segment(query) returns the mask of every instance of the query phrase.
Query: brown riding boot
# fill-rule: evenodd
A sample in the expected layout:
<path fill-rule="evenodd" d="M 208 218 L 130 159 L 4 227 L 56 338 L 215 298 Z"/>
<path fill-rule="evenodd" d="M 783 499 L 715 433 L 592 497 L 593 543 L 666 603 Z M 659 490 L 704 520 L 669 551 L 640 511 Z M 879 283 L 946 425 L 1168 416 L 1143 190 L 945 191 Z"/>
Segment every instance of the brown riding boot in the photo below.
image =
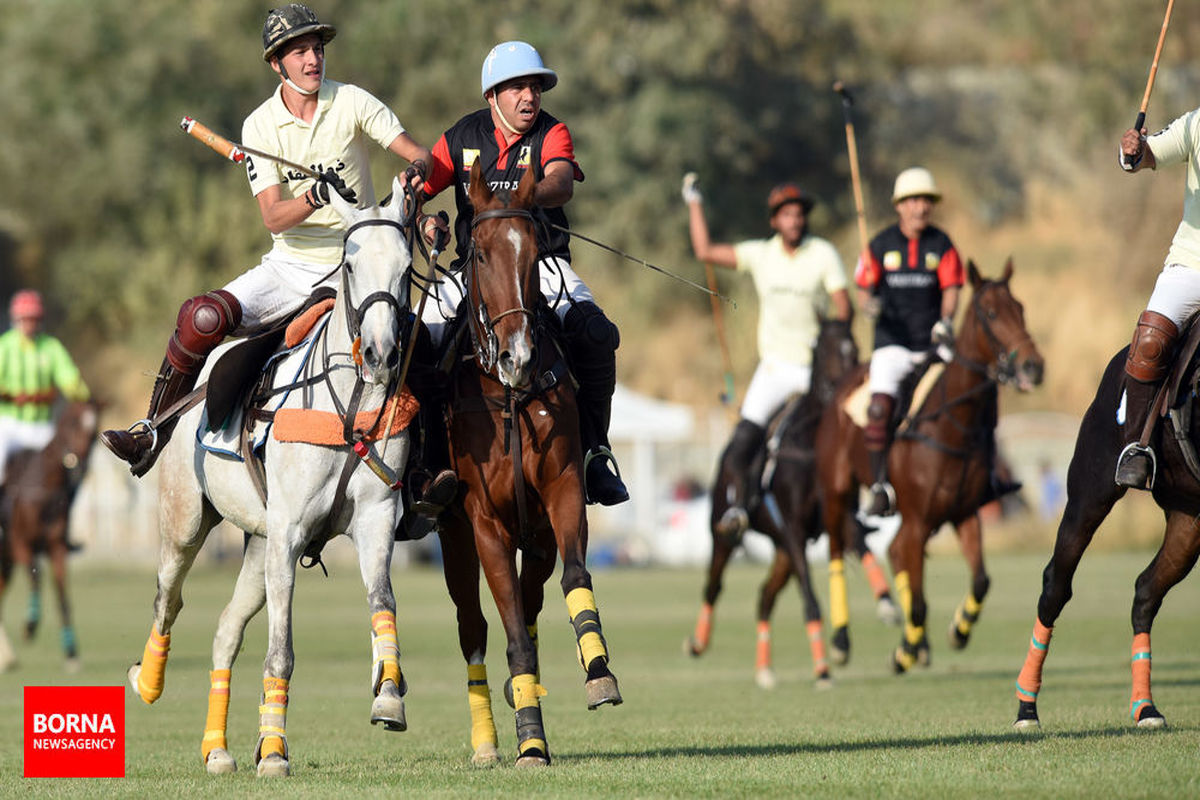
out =
<path fill-rule="evenodd" d="M 887 477 L 887 464 L 891 441 L 892 419 L 896 401 L 891 395 L 876 393 L 872 395 L 867 415 L 869 420 L 863 432 L 874 482 L 870 488 L 871 502 L 865 513 L 872 516 L 892 516 L 896 510 L 895 492 Z"/>
<path fill-rule="evenodd" d="M 1161 383 L 1170 367 L 1179 331 L 1174 322 L 1163 315 L 1147 310 L 1140 315 L 1128 353 L 1125 368 L 1127 379 L 1125 383 L 1125 419 L 1123 425 L 1126 445 L 1118 457 L 1114 479 L 1118 486 L 1152 490 L 1156 471 L 1156 456 L 1149 444 L 1156 422 L 1156 409 L 1152 409 Z"/>
<path fill-rule="evenodd" d="M 152 467 L 163 447 L 169 439 L 178 418 L 177 414 L 156 422 L 156 418 L 190 392 L 195 384 L 197 375 L 178 372 L 165 358 L 154 386 L 147 417 L 134 423 L 128 430 L 106 430 L 99 435 L 100 441 L 116 456 L 130 465 L 131 473 L 136 477 L 142 477 Z"/>

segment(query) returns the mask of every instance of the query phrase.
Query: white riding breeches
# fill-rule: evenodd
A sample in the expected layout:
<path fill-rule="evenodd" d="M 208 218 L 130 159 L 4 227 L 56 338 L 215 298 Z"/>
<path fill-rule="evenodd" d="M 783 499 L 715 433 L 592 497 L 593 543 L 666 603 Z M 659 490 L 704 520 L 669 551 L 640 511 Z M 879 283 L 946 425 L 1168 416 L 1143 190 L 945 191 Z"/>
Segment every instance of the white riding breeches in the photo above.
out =
<path fill-rule="evenodd" d="M 22 450 L 43 450 L 54 436 L 55 427 L 53 421 L 37 422 L 20 421 L 10 417 L 0 417 L 0 484 L 4 480 L 6 473 L 6 464 L 11 455 Z"/>
<path fill-rule="evenodd" d="M 1169 317 L 1181 331 L 1187 323 L 1200 309 L 1200 271 L 1180 264 L 1167 264 L 1161 271 L 1156 281 L 1155 287 L 1145 309 Z"/>
<path fill-rule="evenodd" d="M 223 287 L 237 298 L 242 308 L 242 320 L 236 333 L 265 324 L 276 322 L 295 312 L 319 285 L 337 288 L 339 280 L 339 270 L 327 264 L 315 264 L 294 259 L 273 250 L 264 255 L 260 263 L 231 281 Z"/>
<path fill-rule="evenodd" d="M 539 266 L 540 287 L 544 297 L 560 318 L 564 318 L 571 305 L 571 300 L 577 302 L 594 301 L 590 290 L 574 271 L 568 262 L 552 257 L 540 259 Z M 440 347 L 446 326 L 453 318 L 456 310 L 464 295 L 460 272 L 453 273 L 453 279 L 443 276 L 437 285 L 436 297 L 430 296 L 421 315 L 422 320 L 429 329 L 435 347 Z"/>
<path fill-rule="evenodd" d="M 802 365 L 765 357 L 758 365 L 746 392 L 740 411 L 741 417 L 763 428 L 767 426 L 773 413 L 793 394 L 805 394 L 810 390 L 812 372 L 811 365 Z"/>
<path fill-rule="evenodd" d="M 902 383 L 929 355 L 923 351 L 913 351 L 898 345 L 889 345 L 876 349 L 872 354 L 869 369 L 869 393 L 874 394 L 879 393 L 897 397 Z"/>

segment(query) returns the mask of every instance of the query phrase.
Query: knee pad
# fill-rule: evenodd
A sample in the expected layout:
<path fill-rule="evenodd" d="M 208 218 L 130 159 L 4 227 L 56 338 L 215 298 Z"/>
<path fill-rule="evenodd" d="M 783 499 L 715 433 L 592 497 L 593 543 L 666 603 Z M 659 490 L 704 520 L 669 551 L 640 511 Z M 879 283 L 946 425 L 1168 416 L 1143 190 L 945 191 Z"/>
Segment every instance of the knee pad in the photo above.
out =
<path fill-rule="evenodd" d="M 167 349 L 167 358 L 173 368 L 184 374 L 192 374 L 199 370 L 207 356 L 241 321 L 242 309 L 238 300 L 229 291 L 217 290 L 187 300 L 182 304 L 177 319 L 177 327 Z"/>
<path fill-rule="evenodd" d="M 585 301 L 573 304 L 564 317 L 564 334 L 573 346 L 592 352 L 601 350 L 611 352 L 618 349 L 620 341 L 619 330 L 605 315 L 603 311 L 593 302 Z"/>
<path fill-rule="evenodd" d="M 1140 315 L 1128 353 L 1125 368 L 1126 373 L 1134 379 L 1144 383 L 1156 382 L 1164 376 L 1170 366 L 1174 343 L 1178 333 L 1177 325 L 1169 318 L 1161 314 L 1146 310 Z"/>

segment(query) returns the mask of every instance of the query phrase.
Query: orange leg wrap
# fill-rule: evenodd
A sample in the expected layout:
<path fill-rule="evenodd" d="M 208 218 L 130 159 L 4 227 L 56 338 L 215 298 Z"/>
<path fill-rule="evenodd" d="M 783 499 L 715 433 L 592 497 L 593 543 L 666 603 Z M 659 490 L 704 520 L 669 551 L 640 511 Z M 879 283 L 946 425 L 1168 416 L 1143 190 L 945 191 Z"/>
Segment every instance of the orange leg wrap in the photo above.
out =
<path fill-rule="evenodd" d="M 814 620 L 808 622 L 806 626 L 814 668 L 814 672 L 818 677 L 828 672 L 828 665 L 821 621 Z"/>
<path fill-rule="evenodd" d="M 889 593 L 889 588 L 886 577 L 878 561 L 869 550 L 862 556 L 861 563 L 875 598 L 879 598 Z"/>
<path fill-rule="evenodd" d="M 1018 700 L 1028 702 L 1035 702 L 1042 682 L 1042 674 L 1044 662 L 1047 655 L 1053 629 L 1043 625 L 1040 620 L 1035 619 L 1035 623 L 1029 647 L 1025 661 L 1016 682 L 1016 696 Z"/>
<path fill-rule="evenodd" d="M 221 669 L 210 671 L 210 689 L 208 697 L 208 708 L 205 733 L 202 742 L 202 760 L 206 762 L 210 752 L 215 749 L 227 749 L 226 735 L 228 710 L 230 699 L 230 689 L 231 669 Z"/>
<path fill-rule="evenodd" d="M 170 645 L 170 634 L 160 635 L 155 627 L 153 627 L 144 649 L 140 670 L 137 681 L 139 695 L 145 703 L 151 704 L 161 696 L 165 683 L 165 668 Z"/>
<path fill-rule="evenodd" d="M 1142 707 L 1153 704 L 1151 692 L 1151 650 L 1149 633 L 1134 635 L 1132 647 L 1132 689 L 1130 713 L 1134 721 L 1138 721 L 1138 715 Z"/>
<path fill-rule="evenodd" d="M 712 629 L 713 606 L 708 603 L 704 603 L 700 611 L 693 636 L 693 645 L 696 651 L 701 652 L 707 649 L 710 641 Z"/>
<path fill-rule="evenodd" d="M 766 620 L 757 622 L 756 653 L 756 670 L 770 669 L 772 660 L 771 653 L 771 632 L 770 623 Z"/>
<path fill-rule="evenodd" d="M 263 700 L 260 706 L 260 732 L 256 762 L 272 754 L 277 754 L 287 759 L 286 728 L 286 714 L 288 702 L 289 681 L 281 678 L 265 677 L 263 681 Z"/>

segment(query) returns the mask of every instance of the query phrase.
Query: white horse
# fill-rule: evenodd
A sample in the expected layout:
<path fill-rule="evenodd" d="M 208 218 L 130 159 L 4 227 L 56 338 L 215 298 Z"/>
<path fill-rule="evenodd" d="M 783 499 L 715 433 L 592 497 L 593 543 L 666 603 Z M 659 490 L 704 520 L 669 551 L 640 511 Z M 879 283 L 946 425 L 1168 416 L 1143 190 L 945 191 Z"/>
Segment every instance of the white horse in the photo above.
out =
<path fill-rule="evenodd" d="M 259 736 L 254 755 L 259 776 L 286 776 L 290 773 L 285 729 L 288 685 L 293 669 L 292 602 L 297 562 L 308 544 L 316 538 L 345 532 L 355 543 L 371 616 L 374 700 L 370 717 L 391 730 L 405 730 L 403 695 L 406 689 L 400 668 L 395 629 L 395 604 L 390 569 L 399 493 L 362 464 L 352 471 L 341 498 L 335 502 L 339 479 L 349 459 L 358 460 L 348 445 L 335 446 L 279 441 L 274 434 L 265 442 L 266 502 L 262 501 L 243 463 L 197 446 L 196 435 L 204 406 L 194 407 L 181 418 L 178 434 L 165 447 L 160 460 L 160 553 L 154 623 L 141 661 L 129 669 L 130 684 L 145 703 L 153 703 L 162 692 L 171 628 L 182 606 L 181 586 L 210 530 L 222 519 L 251 534 L 232 601 L 223 613 L 213 645 L 212 687 L 202 755 L 211 774 L 237 769 L 224 741 L 230 672 L 246 623 L 265 603 L 268 611 L 268 646 L 265 659 Z M 394 179 L 391 205 L 359 210 L 331 191 L 330 202 L 347 224 L 340 288 L 331 314 L 313 344 L 303 386 L 288 393 L 282 409 L 312 409 L 337 415 L 338 424 L 356 410 L 371 423 L 389 418 L 382 410 L 400 366 L 400 290 L 412 257 L 405 241 L 405 195 L 399 181 Z M 407 432 L 393 429 L 376 442 L 365 441 L 369 456 L 396 475 L 402 470 L 409 453 Z M 299 381 L 301 353 L 285 355 L 276 371 L 276 387 Z M 225 346 L 211 356 L 200 381 L 205 381 Z"/>

